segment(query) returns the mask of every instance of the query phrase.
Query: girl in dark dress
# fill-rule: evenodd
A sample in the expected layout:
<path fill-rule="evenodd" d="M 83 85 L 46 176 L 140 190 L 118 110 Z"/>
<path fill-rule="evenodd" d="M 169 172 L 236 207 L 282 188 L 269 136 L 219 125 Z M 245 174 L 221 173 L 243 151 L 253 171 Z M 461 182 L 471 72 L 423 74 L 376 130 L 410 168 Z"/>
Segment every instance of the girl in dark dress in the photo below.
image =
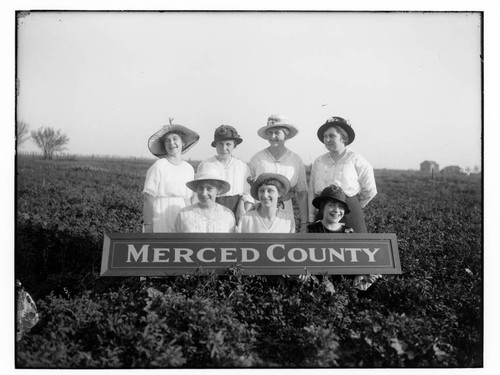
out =
<path fill-rule="evenodd" d="M 354 233 L 353 229 L 347 226 L 341 221 L 344 216 L 349 213 L 349 206 L 347 202 L 347 197 L 340 187 L 335 185 L 331 185 L 322 190 L 321 194 L 313 199 L 312 203 L 318 210 L 318 217 L 321 219 L 307 226 L 307 233 Z M 359 290 L 365 291 L 382 275 L 359 275 L 354 277 L 353 284 Z M 333 291 L 333 285 L 331 287 Z"/>

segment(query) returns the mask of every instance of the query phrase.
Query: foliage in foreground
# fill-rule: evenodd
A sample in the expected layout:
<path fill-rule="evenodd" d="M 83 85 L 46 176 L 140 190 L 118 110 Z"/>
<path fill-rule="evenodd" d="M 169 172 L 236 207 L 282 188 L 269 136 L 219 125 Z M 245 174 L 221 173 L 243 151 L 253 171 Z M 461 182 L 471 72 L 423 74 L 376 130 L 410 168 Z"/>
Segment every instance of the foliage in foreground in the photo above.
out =
<path fill-rule="evenodd" d="M 100 278 L 99 273 L 103 232 L 131 232 L 140 230 L 140 192 L 144 177 L 130 166 L 129 171 L 110 164 L 60 164 L 39 161 L 20 165 L 17 190 L 16 275 L 37 301 L 41 321 L 18 343 L 16 357 L 17 367 L 59 368 L 230 367 L 482 367 L 482 267 L 481 186 L 479 181 L 467 177 L 431 179 L 416 175 L 378 175 L 379 194 L 365 212 L 371 232 L 397 233 L 403 274 L 383 277 L 369 292 L 357 293 L 347 279 L 333 281 L 337 292 L 330 294 L 323 285 L 301 284 L 294 279 L 242 276 L 237 269 L 229 269 L 224 278 L 199 273 L 169 278 Z"/>

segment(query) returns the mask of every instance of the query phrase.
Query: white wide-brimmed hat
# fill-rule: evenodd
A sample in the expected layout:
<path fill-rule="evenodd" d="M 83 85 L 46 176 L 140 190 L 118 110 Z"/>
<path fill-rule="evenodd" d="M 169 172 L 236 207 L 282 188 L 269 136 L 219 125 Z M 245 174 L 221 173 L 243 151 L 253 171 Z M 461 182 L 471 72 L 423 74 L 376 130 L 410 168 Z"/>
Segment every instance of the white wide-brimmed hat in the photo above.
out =
<path fill-rule="evenodd" d="M 194 146 L 198 141 L 200 137 L 198 133 L 182 125 L 176 124 L 170 124 L 164 126 L 158 131 L 151 136 L 148 141 L 148 147 L 152 154 L 158 157 L 163 156 L 167 154 L 164 143 L 164 136 L 168 133 L 175 133 L 180 135 L 184 143 L 182 150 L 182 154 L 186 152 Z"/>
<path fill-rule="evenodd" d="M 297 135 L 298 131 L 295 125 L 290 122 L 286 116 L 277 114 L 274 114 L 269 116 L 267 123 L 267 125 L 263 127 L 258 130 L 258 134 L 261 138 L 268 139 L 267 132 L 269 129 L 276 128 L 280 127 L 288 129 L 288 133 L 284 139 L 288 139 L 292 138 Z"/>
<path fill-rule="evenodd" d="M 196 174 L 195 179 L 186 183 L 186 186 L 193 191 L 196 192 L 197 186 L 199 183 L 207 181 L 215 181 L 219 185 L 221 190 L 218 195 L 222 195 L 226 193 L 230 190 L 230 183 L 223 179 L 221 175 L 218 170 L 211 168 L 203 168 L 200 172 Z"/>

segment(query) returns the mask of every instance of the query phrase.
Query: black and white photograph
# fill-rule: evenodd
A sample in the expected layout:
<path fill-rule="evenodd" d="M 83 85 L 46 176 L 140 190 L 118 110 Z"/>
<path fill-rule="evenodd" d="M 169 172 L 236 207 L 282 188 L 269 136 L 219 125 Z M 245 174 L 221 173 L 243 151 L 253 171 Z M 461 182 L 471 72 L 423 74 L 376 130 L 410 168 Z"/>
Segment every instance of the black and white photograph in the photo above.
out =
<path fill-rule="evenodd" d="M 493 85 L 488 74 L 488 39 L 496 10 L 469 2 L 439 7 L 337 7 L 333 5 L 255 6 L 170 6 L 96 7 L 26 2 L 8 8 L 12 65 L 2 71 L 10 83 L 4 123 L 9 164 L 5 234 L 8 239 L 5 281 L 6 299 L 12 302 L 5 339 L 12 369 L 189 369 L 235 369 L 271 370 L 360 369 L 490 370 L 498 365 L 489 355 L 496 337 L 494 295 L 495 240 L 486 235 L 493 223 L 485 218 L 486 196 L 497 195 L 484 183 L 499 172 L 494 158 L 485 153 L 487 145 L 496 146 L 484 112 L 496 110 Z"/>

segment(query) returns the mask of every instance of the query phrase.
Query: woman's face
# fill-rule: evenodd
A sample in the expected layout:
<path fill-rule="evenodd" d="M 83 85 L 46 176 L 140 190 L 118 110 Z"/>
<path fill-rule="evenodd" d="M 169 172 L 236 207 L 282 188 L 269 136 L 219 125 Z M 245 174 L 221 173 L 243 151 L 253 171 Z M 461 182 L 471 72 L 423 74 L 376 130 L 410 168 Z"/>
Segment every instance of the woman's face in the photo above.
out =
<path fill-rule="evenodd" d="M 262 184 L 259 188 L 258 187 L 257 193 L 259 200 L 263 206 L 270 207 L 277 207 L 278 200 L 279 196 L 279 192 L 277 187 L 273 185 Z"/>
<path fill-rule="evenodd" d="M 284 144 L 286 138 L 286 134 L 284 129 L 282 128 L 272 128 L 268 130 L 267 130 L 266 134 L 269 142 L 272 147 L 276 147 L 280 146 Z"/>
<path fill-rule="evenodd" d="M 337 201 L 329 201 L 324 205 L 323 214 L 323 220 L 328 224 L 335 224 L 339 223 L 342 218 L 344 217 L 345 211 L 343 204 Z"/>
<path fill-rule="evenodd" d="M 221 141 L 217 141 L 215 145 L 217 154 L 222 158 L 226 158 L 232 156 L 232 154 L 236 146 L 235 141 L 231 140 L 219 140 Z"/>
<path fill-rule="evenodd" d="M 217 184 L 209 181 L 205 181 L 197 184 L 196 191 L 200 206 L 205 207 L 209 207 L 215 204 L 215 200 L 220 191 Z"/>
<path fill-rule="evenodd" d="M 323 136 L 323 140 L 326 147 L 329 151 L 338 152 L 342 152 L 345 148 L 345 144 L 341 135 L 337 130 L 335 127 L 330 127 L 330 128 L 326 130 Z"/>
<path fill-rule="evenodd" d="M 182 154 L 182 149 L 184 145 L 182 138 L 179 134 L 175 133 L 170 133 L 165 136 L 164 140 L 164 144 L 167 154 L 171 156 L 176 156 Z"/>

